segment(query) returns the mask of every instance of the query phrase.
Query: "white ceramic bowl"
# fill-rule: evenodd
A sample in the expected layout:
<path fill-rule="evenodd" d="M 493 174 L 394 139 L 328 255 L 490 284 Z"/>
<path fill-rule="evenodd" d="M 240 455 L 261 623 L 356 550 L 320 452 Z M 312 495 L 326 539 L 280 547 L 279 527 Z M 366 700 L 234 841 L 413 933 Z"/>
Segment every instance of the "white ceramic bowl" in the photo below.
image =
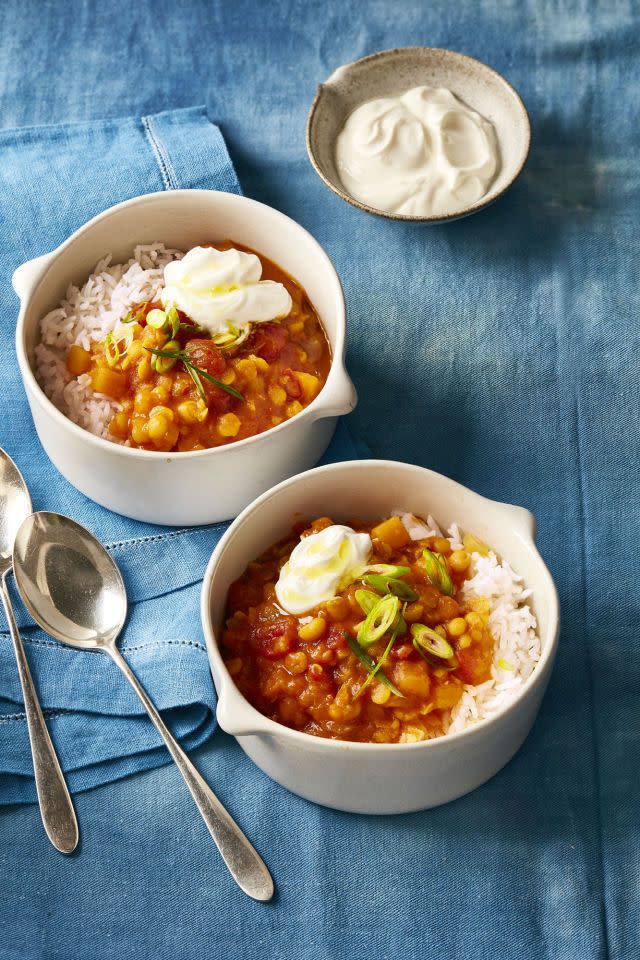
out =
<path fill-rule="evenodd" d="M 177 190 L 141 196 L 112 207 L 83 226 L 55 250 L 16 269 L 12 282 L 21 302 L 16 335 L 17 356 L 34 423 L 44 449 L 56 467 L 79 490 L 97 502 L 121 514 L 144 521 L 170 525 L 202 524 L 232 518 L 251 500 L 277 482 L 313 465 L 323 454 L 333 434 L 337 416 L 350 412 L 356 404 L 356 393 L 344 367 L 346 317 L 343 291 L 334 267 L 316 240 L 297 223 L 274 209 L 246 197 L 206 190 Z M 70 282 L 82 283 L 106 253 L 111 252 L 115 263 L 129 258 L 136 244 L 159 240 L 172 247 L 187 249 L 202 242 L 230 239 L 253 248 L 277 263 L 303 286 L 319 314 L 332 348 L 332 363 L 326 384 L 313 402 L 297 416 L 262 434 L 211 450 L 167 454 L 126 447 L 91 435 L 64 416 L 44 394 L 33 373 L 34 349 L 39 337 L 39 319 L 60 302 Z M 167 498 L 166 490 L 180 491 L 180 496 Z"/>
<path fill-rule="evenodd" d="M 378 52 L 340 67 L 319 87 L 309 113 L 306 134 L 307 149 L 312 165 L 325 184 L 342 199 L 367 213 L 393 220 L 434 224 L 455 220 L 480 211 L 495 201 L 514 183 L 525 163 L 530 149 L 531 129 L 526 109 L 518 94 L 505 78 L 482 62 L 451 50 L 425 47 L 407 47 Z M 449 213 L 426 216 L 394 214 L 379 210 L 352 197 L 342 184 L 336 165 L 335 151 L 338 135 L 352 111 L 368 100 L 399 94 L 417 85 L 446 88 L 492 123 L 496 133 L 500 157 L 499 169 L 486 194 L 474 203 Z"/>
<path fill-rule="evenodd" d="M 384 814 L 407 812 L 439 805 L 469 792 L 495 774 L 517 751 L 533 724 L 550 675 L 556 650 L 559 623 L 558 599 L 554 583 L 534 544 L 535 522 L 532 514 L 522 508 L 488 500 L 442 475 L 420 467 L 396 462 L 373 460 L 343 463 L 318 468 L 287 480 L 260 497 L 235 520 L 214 551 L 203 581 L 201 614 L 218 701 L 217 714 L 221 728 L 237 737 L 242 748 L 262 770 L 287 789 L 317 803 L 350 812 Z M 541 661 L 515 697 L 501 712 L 461 732 L 425 742 L 405 744 L 361 744 L 319 738 L 287 728 L 263 716 L 239 693 L 220 656 L 217 639 L 222 628 L 228 587 L 256 557 L 290 530 L 294 521 L 329 514 L 337 521 L 382 518 L 399 506 L 419 515 L 431 513 L 444 528 L 454 522 L 486 541 L 521 574 L 533 592 L 531 601 L 538 620 L 542 649 Z"/>

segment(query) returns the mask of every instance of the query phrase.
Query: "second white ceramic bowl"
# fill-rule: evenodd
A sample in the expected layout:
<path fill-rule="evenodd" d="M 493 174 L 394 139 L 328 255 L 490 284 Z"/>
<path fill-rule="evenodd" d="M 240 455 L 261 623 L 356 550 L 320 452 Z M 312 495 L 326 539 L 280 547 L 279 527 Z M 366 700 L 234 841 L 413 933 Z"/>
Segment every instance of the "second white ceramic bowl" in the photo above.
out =
<path fill-rule="evenodd" d="M 82 493 L 114 511 L 139 520 L 168 525 L 195 525 L 230 519 L 260 493 L 286 477 L 312 466 L 323 454 L 333 434 L 338 416 L 350 412 L 356 404 L 356 393 L 344 367 L 346 316 L 341 284 L 331 261 L 316 240 L 299 224 L 274 209 L 243 196 L 206 190 L 177 190 L 141 196 L 112 207 L 83 226 L 56 250 L 17 268 L 12 281 L 21 302 L 16 334 L 17 357 L 34 422 L 43 447 L 55 466 Z M 185 250 L 203 242 L 215 242 L 227 239 L 246 245 L 272 259 L 303 286 L 319 315 L 331 345 L 332 363 L 326 384 L 314 401 L 297 416 L 264 433 L 215 449 L 169 454 L 126 447 L 95 436 L 67 419 L 44 394 L 34 375 L 34 350 L 39 337 L 39 319 L 60 302 L 70 283 L 81 284 L 94 269 L 96 262 L 110 252 L 115 263 L 128 259 L 137 244 L 161 241 L 167 246 Z"/>
<path fill-rule="evenodd" d="M 535 522 L 531 513 L 523 508 L 488 500 L 446 477 L 423 468 L 397 462 L 373 460 L 343 463 L 318 468 L 285 481 L 259 498 L 235 520 L 214 551 L 203 581 L 201 616 L 218 697 L 217 715 L 221 728 L 237 737 L 242 749 L 274 780 L 298 795 L 330 807 L 358 813 L 393 814 L 433 807 L 465 794 L 493 776 L 518 750 L 533 724 L 548 682 L 555 655 L 559 626 L 558 597 L 552 578 L 534 544 Z M 329 514 L 336 522 L 386 517 L 398 507 L 422 516 L 432 514 L 444 529 L 454 522 L 485 541 L 521 575 L 532 592 L 531 602 L 538 622 L 543 654 L 535 670 L 504 710 L 458 733 L 425 742 L 402 744 L 355 743 L 319 738 L 287 728 L 259 713 L 241 694 L 226 669 L 219 648 L 229 585 L 269 546 L 289 532 L 294 522 Z"/>

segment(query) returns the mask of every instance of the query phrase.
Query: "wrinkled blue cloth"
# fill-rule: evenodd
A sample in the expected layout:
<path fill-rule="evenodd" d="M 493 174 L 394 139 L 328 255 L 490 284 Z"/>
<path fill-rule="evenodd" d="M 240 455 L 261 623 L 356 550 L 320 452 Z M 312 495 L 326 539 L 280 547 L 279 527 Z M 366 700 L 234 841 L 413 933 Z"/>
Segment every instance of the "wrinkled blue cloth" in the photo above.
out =
<path fill-rule="evenodd" d="M 244 900 L 227 876 L 174 767 L 166 766 L 76 796 L 83 845 L 77 856 L 63 860 L 46 843 L 35 805 L 0 810 L 0 958 L 298 958 L 302 960 L 463 957 L 476 960 L 636 960 L 640 926 L 640 728 L 637 623 L 639 308 L 637 125 L 634 114 L 640 34 L 635 4 L 530 0 L 456 4 L 274 1 L 267 8 L 249 1 L 38 3 L 34 0 L 6 0 L 0 42 L 0 102 L 3 127 L 150 113 L 206 101 L 211 118 L 220 124 L 245 193 L 288 212 L 312 231 L 333 257 L 346 289 L 350 324 L 348 362 L 361 398 L 351 421 L 376 454 L 422 463 L 494 497 L 526 505 L 538 515 L 539 544 L 559 587 L 564 616 L 559 655 L 539 719 L 520 753 L 493 780 L 469 796 L 434 811 L 395 818 L 367 818 L 334 813 L 288 795 L 255 769 L 233 740 L 218 732 L 195 756 L 199 766 L 266 858 L 279 886 L 277 900 L 267 908 Z M 479 57 L 502 72 L 521 91 L 532 120 L 534 145 L 524 174 L 504 198 L 473 218 L 431 229 L 367 218 L 332 195 L 315 176 L 304 153 L 304 122 L 316 85 L 340 64 L 384 48 L 409 44 L 444 46 Z M 115 154 L 112 177 L 126 183 L 126 169 Z M 34 220 L 27 236 L 49 246 Z"/>

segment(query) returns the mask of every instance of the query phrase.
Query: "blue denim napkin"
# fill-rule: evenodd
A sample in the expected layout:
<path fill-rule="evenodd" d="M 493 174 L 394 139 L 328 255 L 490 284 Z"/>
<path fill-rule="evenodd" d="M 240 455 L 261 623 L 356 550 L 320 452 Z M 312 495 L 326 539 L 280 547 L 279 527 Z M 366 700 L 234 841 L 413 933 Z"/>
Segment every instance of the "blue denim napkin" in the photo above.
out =
<path fill-rule="evenodd" d="M 199 586 L 209 557 L 228 523 L 203 528 L 170 529 L 129 520 L 96 505 L 73 488 L 50 463 L 36 437 L 16 364 L 13 333 L 18 304 L 8 281 L 17 265 L 56 246 L 82 223 L 111 204 L 150 190 L 204 187 L 241 192 L 219 128 L 210 123 L 202 107 L 127 119 L 0 132 L 0 363 L 3 405 L 12 415 L 0 417 L 0 446 L 9 452 L 25 475 L 35 508 L 63 511 L 91 529 L 105 543 L 124 575 L 130 603 L 129 617 L 120 642 L 123 652 L 170 726 L 188 750 L 206 741 L 215 727 L 215 697 L 199 621 Z M 68 649 L 37 629 L 16 596 L 16 615 L 45 714 L 71 789 L 79 791 L 170 761 L 168 754 L 134 694 L 107 657 Z M 25 717 L 12 646 L 6 632 L 0 632 L 0 805 L 36 800 Z M 349 459 L 358 455 L 347 430 L 341 429 L 327 454 L 327 459 Z"/>

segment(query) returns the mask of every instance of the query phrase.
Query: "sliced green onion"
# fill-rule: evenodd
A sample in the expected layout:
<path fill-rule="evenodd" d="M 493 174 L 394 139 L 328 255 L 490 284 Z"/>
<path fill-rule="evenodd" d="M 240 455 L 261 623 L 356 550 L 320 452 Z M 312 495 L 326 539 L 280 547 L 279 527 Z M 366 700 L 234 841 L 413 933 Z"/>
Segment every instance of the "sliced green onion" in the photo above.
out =
<path fill-rule="evenodd" d="M 397 616 L 400 604 L 398 598 L 392 595 L 386 595 L 377 602 L 367 615 L 358 632 L 357 639 L 359 644 L 363 647 L 367 647 L 373 644 L 392 628 Z"/>
<path fill-rule="evenodd" d="M 397 628 L 392 631 L 391 636 L 387 645 L 381 656 L 377 662 L 373 670 L 371 671 L 356 695 L 356 698 L 359 697 L 379 673 L 383 665 L 386 661 L 392 647 L 396 639 L 398 632 Z"/>
<path fill-rule="evenodd" d="M 207 398 L 197 369 L 188 364 L 185 364 L 185 368 L 192 380 L 199 396 L 205 405 L 207 405 Z"/>
<path fill-rule="evenodd" d="M 130 310 L 121 321 L 121 323 L 126 324 L 136 322 L 141 315 L 143 314 L 145 309 L 149 302 L 150 301 L 145 301 L 136 306 L 135 309 Z"/>
<path fill-rule="evenodd" d="M 146 324 L 154 329 L 161 330 L 164 328 L 167 322 L 167 315 L 163 310 L 157 309 L 152 309 L 146 316 Z"/>
<path fill-rule="evenodd" d="M 364 666 L 368 673 L 372 673 L 376 668 L 376 663 L 360 646 L 356 639 L 345 631 L 344 636 L 351 650 Z M 405 697 L 386 675 L 382 669 L 377 669 L 376 674 L 379 681 L 389 689 L 395 695 L 401 698 Z"/>
<path fill-rule="evenodd" d="M 120 358 L 120 350 L 115 336 L 113 333 L 109 333 L 105 338 L 104 345 L 104 352 L 107 363 L 110 368 L 114 368 L 117 364 Z"/>
<path fill-rule="evenodd" d="M 410 573 L 410 567 L 404 566 L 399 566 L 388 564 L 374 564 L 366 566 L 366 572 L 376 574 L 378 574 L 394 578 L 398 578 Z"/>
<path fill-rule="evenodd" d="M 504 660 L 505 659 L 500 658 L 498 661 L 498 666 L 502 668 L 503 670 L 512 671 L 514 670 L 514 668 L 511 664 Z"/>
<path fill-rule="evenodd" d="M 386 594 L 391 594 L 405 601 L 414 601 L 418 599 L 418 595 L 410 586 L 400 579 L 377 574 L 364 576 L 363 580 L 366 584 L 374 589 Z"/>
<path fill-rule="evenodd" d="M 160 374 L 167 372 L 174 367 L 179 358 L 176 356 L 159 355 L 152 358 L 151 364 L 153 369 Z M 173 340 L 167 343 L 164 348 L 169 354 L 169 351 L 176 352 L 180 352 L 180 345 L 177 341 Z"/>
<path fill-rule="evenodd" d="M 180 329 L 181 324 L 178 312 L 174 305 L 172 305 L 165 311 L 168 328 L 169 327 L 171 339 L 175 339 Z"/>
<path fill-rule="evenodd" d="M 449 572 L 445 557 L 441 554 L 425 549 L 423 552 L 423 557 L 426 573 L 430 582 L 444 594 L 450 596 L 454 596 L 455 588 Z"/>
<path fill-rule="evenodd" d="M 361 589 L 355 590 L 355 598 L 365 615 L 369 614 L 373 608 L 380 600 L 380 596 L 372 591 Z"/>
<path fill-rule="evenodd" d="M 447 660 L 454 656 L 454 651 L 450 644 L 438 633 L 427 626 L 415 623 L 411 627 L 411 632 L 413 645 L 419 652 L 422 651 L 440 659 Z"/>

